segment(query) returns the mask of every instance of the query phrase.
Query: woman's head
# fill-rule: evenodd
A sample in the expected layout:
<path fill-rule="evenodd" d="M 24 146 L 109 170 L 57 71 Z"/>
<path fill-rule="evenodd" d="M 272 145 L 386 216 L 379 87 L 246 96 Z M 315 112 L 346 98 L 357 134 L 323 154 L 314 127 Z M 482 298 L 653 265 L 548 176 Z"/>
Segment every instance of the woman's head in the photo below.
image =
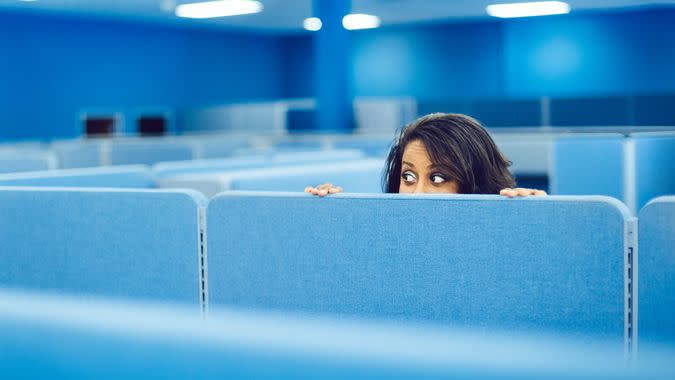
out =
<path fill-rule="evenodd" d="M 383 181 L 384 191 L 388 193 L 449 193 L 472 194 L 498 194 L 501 189 L 514 187 L 515 183 L 508 169 L 510 162 L 505 159 L 490 136 L 476 120 L 465 115 L 435 113 L 420 118 L 403 129 L 391 150 L 387 159 Z"/>

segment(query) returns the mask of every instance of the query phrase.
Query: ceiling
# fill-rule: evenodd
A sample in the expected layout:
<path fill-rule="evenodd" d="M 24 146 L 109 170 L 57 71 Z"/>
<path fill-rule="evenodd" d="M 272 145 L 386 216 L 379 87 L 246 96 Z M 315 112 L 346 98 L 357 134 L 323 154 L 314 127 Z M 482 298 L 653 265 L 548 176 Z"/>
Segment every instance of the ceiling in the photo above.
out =
<path fill-rule="evenodd" d="M 257 14 L 199 20 L 178 18 L 174 14 L 174 7 L 179 4 L 196 2 L 200 0 L 40 0 L 34 1 L 0 0 L 0 9 L 65 14 L 74 14 L 86 17 L 103 17 L 117 19 L 169 23 L 178 25 L 246 29 L 265 32 L 280 33 L 302 32 L 302 22 L 304 18 L 312 16 L 312 0 L 260 0 L 264 6 L 263 12 Z M 518 0 L 352 0 L 352 12 L 373 14 L 380 17 L 383 25 L 426 22 L 437 22 L 443 20 L 475 18 L 487 18 L 485 6 L 494 3 L 516 2 Z M 616 10 L 634 7 L 675 6 L 675 0 L 567 0 L 573 11 L 604 10 Z"/>

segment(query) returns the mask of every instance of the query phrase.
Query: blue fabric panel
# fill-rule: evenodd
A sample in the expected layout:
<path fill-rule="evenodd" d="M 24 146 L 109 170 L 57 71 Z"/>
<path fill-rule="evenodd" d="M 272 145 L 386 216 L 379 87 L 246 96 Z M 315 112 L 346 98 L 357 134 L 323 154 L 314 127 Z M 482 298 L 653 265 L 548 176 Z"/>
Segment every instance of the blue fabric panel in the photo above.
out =
<path fill-rule="evenodd" d="M 101 158 L 101 143 L 97 142 L 83 142 L 65 142 L 53 144 L 52 148 L 58 157 L 59 163 L 59 167 L 63 169 L 77 168 L 94 167 L 102 165 Z"/>
<path fill-rule="evenodd" d="M 371 157 L 387 157 L 393 143 L 393 137 L 388 139 L 356 139 L 352 140 L 336 141 L 334 145 L 335 149 L 357 149 L 362 151 L 367 155 Z"/>
<path fill-rule="evenodd" d="M 183 142 L 176 141 L 146 142 L 111 142 L 110 160 L 112 165 L 144 164 L 149 165 L 164 161 L 173 161 L 190 160 L 194 157 L 191 145 L 187 141 Z"/>
<path fill-rule="evenodd" d="M 274 144 L 274 148 L 280 151 L 283 150 L 289 151 L 306 150 L 314 150 L 322 148 L 322 144 L 320 141 L 310 140 L 291 140 L 285 141 L 278 142 Z"/>
<path fill-rule="evenodd" d="M 617 126 L 630 125 L 632 121 L 629 112 L 629 99 L 625 97 L 590 97 L 588 98 L 555 98 L 551 99 L 551 125 L 556 126 Z"/>
<path fill-rule="evenodd" d="M 624 223 L 629 214 L 624 204 L 608 197 L 560 197 L 509 199 L 492 196 L 405 195 L 397 194 L 340 194 L 323 198 L 302 194 L 229 192 L 211 200 L 208 208 L 209 304 L 250 308 L 339 314 L 498 329 L 528 329 L 561 332 L 583 336 L 600 336 L 623 344 L 624 336 Z"/>
<path fill-rule="evenodd" d="M 56 161 L 54 157 L 48 153 L 34 152 L 25 152 L 18 151 L 14 152 L 0 152 L 0 173 L 7 173 L 44 170 L 54 169 L 56 166 Z"/>
<path fill-rule="evenodd" d="M 270 168 L 261 168 L 237 169 L 228 171 L 195 173 L 185 173 L 170 177 L 160 178 L 158 182 L 159 188 L 184 188 L 196 190 L 210 198 L 224 191 L 237 189 L 244 190 L 289 191 L 302 192 L 304 188 L 310 185 L 315 186 L 322 183 L 330 182 L 343 187 L 346 191 L 380 193 L 381 189 L 380 181 L 383 162 L 377 159 L 365 159 L 363 160 L 350 160 L 338 163 L 329 163 L 323 162 L 302 164 L 280 164 Z M 299 152 L 295 156 L 303 156 Z M 327 155 L 326 159 L 332 158 Z"/>
<path fill-rule="evenodd" d="M 0 268 L 0 286 L 6 286 L 93 295 L 142 298 L 192 303 L 198 304 L 200 295 L 198 264 L 198 207 L 206 201 L 195 192 L 152 190 L 96 190 L 53 188 L 18 188 L 2 187 L 0 191 Z"/>
<path fill-rule="evenodd" d="M 274 169 L 243 172 L 229 176 L 230 190 L 252 190 L 302 192 L 306 186 L 315 186 L 328 182 L 342 187 L 346 192 L 381 193 L 381 174 L 384 163 L 374 159 L 361 161 L 352 161 L 344 163 L 327 165 L 308 165 L 304 167 L 297 166 L 291 167 L 279 167 Z"/>
<path fill-rule="evenodd" d="M 323 150 L 321 151 L 299 152 L 278 152 L 274 151 L 252 156 L 241 156 L 219 159 L 200 160 L 177 162 L 165 162 L 154 165 L 153 169 L 154 173 L 160 177 L 165 178 L 180 175 L 214 172 L 220 172 L 244 169 L 254 169 L 281 166 L 295 165 L 315 163 L 362 159 L 364 155 L 361 151 L 355 150 Z"/>
<path fill-rule="evenodd" d="M 276 148 L 272 147 L 256 147 L 254 148 L 247 148 L 237 149 L 234 153 L 233 157 L 243 157 L 263 155 L 268 156 L 272 154 L 285 153 L 310 152 L 317 152 L 322 150 L 321 148 L 303 149 Z"/>
<path fill-rule="evenodd" d="M 553 142 L 557 136 L 549 133 L 526 133 L 520 132 L 514 133 L 503 130 L 495 132 L 494 128 L 491 132 L 491 136 L 501 152 L 513 164 L 508 168 L 514 175 L 545 177 L 549 175 L 550 168 L 551 154 Z"/>
<path fill-rule="evenodd" d="M 550 181 L 550 189 L 552 194 L 565 195 L 605 195 L 624 200 L 623 173 L 624 155 L 623 151 L 625 140 L 623 135 L 612 135 L 566 136 L 557 138 L 554 142 L 553 153 L 552 171 Z"/>
<path fill-rule="evenodd" d="M 129 166 L 107 167 L 76 169 L 70 169 L 23 173 L 0 174 L 0 186 L 38 186 L 61 187 L 101 187 L 124 188 L 152 188 L 156 187 L 155 181 L 149 168 L 145 166 L 137 165 Z"/>
<path fill-rule="evenodd" d="M 153 166 L 153 172 L 159 177 L 163 178 L 190 173 L 196 173 L 213 172 L 231 170 L 246 168 L 258 168 L 271 165 L 268 157 L 263 155 L 246 156 L 226 158 L 171 162 L 164 162 L 158 163 Z"/>
<path fill-rule="evenodd" d="M 291 164 L 295 165 L 328 162 L 337 162 L 361 159 L 365 158 L 365 155 L 362 151 L 354 149 L 341 149 L 339 150 L 327 150 L 300 152 L 275 152 L 270 155 L 271 162 L 273 166 L 286 165 Z"/>
<path fill-rule="evenodd" d="M 199 157 L 204 159 L 215 158 L 228 157 L 234 154 L 234 152 L 238 149 L 246 148 L 250 146 L 248 137 L 240 136 L 217 136 L 206 136 L 198 138 L 197 140 L 192 142 L 196 147 L 199 152 Z"/>
<path fill-rule="evenodd" d="M 636 201 L 638 210 L 645 205 L 652 199 L 664 195 L 675 195 L 675 133 L 646 133 L 642 134 L 632 134 L 630 138 L 634 141 L 635 147 Z"/>
<path fill-rule="evenodd" d="M 672 350 L 664 349 L 627 366 L 622 355 L 602 342 L 584 345 L 558 338 L 530 336 L 492 336 L 469 331 L 391 325 L 360 321 L 341 321 L 332 319 L 277 315 L 225 310 L 211 311 L 207 320 L 184 308 L 103 302 L 95 299 L 86 301 L 61 297 L 47 298 L 12 292 L 0 292 L 0 377 L 4 379 L 26 378 L 35 379 L 382 379 L 650 379 L 673 379 Z"/>
<path fill-rule="evenodd" d="M 675 196 L 657 198 L 644 207 L 639 214 L 638 274 L 637 278 L 638 288 L 638 334 L 639 344 L 660 343 L 668 342 L 675 345 L 675 200 Z"/>

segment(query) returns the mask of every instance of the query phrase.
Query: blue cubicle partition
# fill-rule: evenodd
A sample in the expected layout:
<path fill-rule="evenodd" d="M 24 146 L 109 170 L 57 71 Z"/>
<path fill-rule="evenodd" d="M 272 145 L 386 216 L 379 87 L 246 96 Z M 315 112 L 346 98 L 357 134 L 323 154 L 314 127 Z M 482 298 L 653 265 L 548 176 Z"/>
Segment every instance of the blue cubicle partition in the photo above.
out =
<path fill-rule="evenodd" d="M 165 178 L 202 173 L 230 171 L 241 169 L 250 169 L 269 168 L 281 166 L 288 166 L 326 162 L 335 162 L 356 160 L 365 158 L 364 153 L 359 150 L 348 150 L 329 150 L 298 152 L 284 152 L 259 150 L 256 154 L 236 156 L 227 158 L 169 162 L 162 162 L 153 166 L 153 171 L 158 177 Z"/>
<path fill-rule="evenodd" d="M 634 199 L 637 211 L 644 206 L 653 198 L 666 195 L 675 195 L 675 132 L 656 132 L 652 133 L 637 133 L 631 134 L 629 139 L 634 160 L 634 178 L 635 182 Z"/>
<path fill-rule="evenodd" d="M 572 195 L 592 194 L 612 196 L 623 201 L 635 215 L 650 199 L 664 195 L 675 194 L 675 132 L 653 132 L 651 133 L 634 133 L 627 138 L 622 135 L 572 135 L 559 137 L 554 144 L 551 174 L 551 194 Z"/>
<path fill-rule="evenodd" d="M 205 199 L 197 193 L 185 191 L 57 188 L 0 187 L 0 287 L 13 287 L 100 296 L 128 297 L 198 304 L 202 303 L 202 290 L 200 280 L 200 239 L 199 208 L 205 206 Z"/>
<path fill-rule="evenodd" d="M 155 188 L 156 185 L 154 177 L 148 166 L 140 165 L 131 165 L 127 166 L 101 167 L 90 168 L 55 170 L 19 173 L 0 174 L 0 186 L 29 186 L 52 187 L 100 187 L 123 188 Z"/>
<path fill-rule="evenodd" d="M 93 167 L 109 164 L 109 162 L 103 162 L 107 160 L 107 143 L 102 139 L 93 139 L 91 140 L 81 140 L 59 141 L 51 143 L 51 148 L 55 153 L 59 162 L 59 168 L 64 169 L 69 169 Z"/>
<path fill-rule="evenodd" d="M 249 156 L 209 159 L 205 159 L 185 161 L 177 161 L 161 162 L 154 165 L 152 169 L 154 174 L 160 178 L 165 178 L 188 174 L 224 171 L 225 170 L 249 169 L 265 167 L 270 165 L 269 158 L 264 155 L 249 155 Z"/>
<path fill-rule="evenodd" d="M 110 164 L 115 165 L 122 165 L 141 164 L 150 165 L 164 161 L 176 161 L 189 160 L 194 157 L 193 148 L 189 141 L 173 140 L 155 140 L 157 141 L 138 139 L 140 140 L 122 141 L 112 141 L 110 145 Z"/>
<path fill-rule="evenodd" d="M 195 310 L 154 304 L 148 305 L 66 297 L 49 297 L 22 292 L 0 291 L 0 378 L 101 379 L 225 379 L 253 378 L 260 379 L 445 379 L 450 378 L 473 379 L 665 379 L 675 377 L 671 350 L 663 350 L 630 364 L 603 342 L 582 344 L 571 339 L 524 335 L 489 335 L 474 331 L 395 325 L 363 321 L 226 310 L 212 310 L 205 321 Z"/>
<path fill-rule="evenodd" d="M 52 170 L 57 168 L 57 161 L 56 157 L 53 153 L 45 151 L 29 150 L 2 150 L 0 153 L 0 173 L 10 173 L 32 171 L 39 171 Z"/>
<path fill-rule="evenodd" d="M 367 138 L 367 137 L 348 139 L 338 140 L 333 143 L 333 147 L 337 149 L 357 149 L 363 152 L 368 156 L 373 157 L 387 157 L 394 141 L 394 137 L 393 135 L 389 138 Z"/>
<path fill-rule="evenodd" d="M 549 186 L 550 176 L 550 166 L 551 154 L 553 142 L 557 134 L 551 133 L 512 133 L 491 129 L 491 136 L 501 152 L 512 164 L 509 169 L 516 181 L 516 186 L 521 187 L 541 189 L 550 192 L 551 190 Z"/>
<path fill-rule="evenodd" d="M 269 168 L 243 169 L 215 172 L 205 172 L 190 174 L 185 173 L 171 177 L 158 179 L 158 183 L 161 188 L 184 188 L 196 190 L 210 198 L 221 192 L 232 190 L 296 191 L 301 192 L 308 186 L 315 186 L 327 182 L 331 182 L 342 187 L 345 191 L 381 193 L 381 176 L 384 165 L 383 160 L 373 159 L 364 160 L 348 160 L 344 162 L 332 163 L 323 162 L 303 165 L 281 165 Z"/>
<path fill-rule="evenodd" d="M 276 142 L 273 146 L 275 150 L 282 151 L 291 151 L 314 150 L 318 150 L 324 148 L 323 142 L 319 140 L 288 140 Z"/>
<path fill-rule="evenodd" d="M 271 166 L 292 165 L 309 164 L 327 162 L 338 162 L 365 159 L 367 158 L 365 153 L 358 149 L 326 149 L 328 150 L 312 151 L 307 151 L 283 152 L 273 151 L 267 154 L 270 160 Z"/>
<path fill-rule="evenodd" d="M 638 305 L 638 328 L 640 345 L 660 344 L 667 343 L 675 345 L 675 195 L 657 198 L 648 203 L 639 213 L 639 244 L 637 269 Z"/>
<path fill-rule="evenodd" d="M 633 247 L 625 239 L 627 229 L 633 228 L 635 222 L 624 205 L 608 197 L 562 197 L 507 199 L 496 196 L 472 196 L 377 194 L 343 194 L 322 198 L 303 194 L 240 192 L 228 192 L 211 199 L 208 208 L 209 301 L 211 305 L 358 316 L 494 329 L 538 330 L 610 339 L 620 347 L 628 345 L 633 332 L 630 328 L 632 307 L 626 275 L 628 251 Z"/>
<path fill-rule="evenodd" d="M 550 193 L 560 195 L 604 195 L 613 197 L 621 200 L 625 200 L 626 190 L 624 184 L 627 163 L 625 157 L 625 136 L 618 134 L 581 135 L 558 136 L 553 145 L 550 175 Z"/>
<path fill-rule="evenodd" d="M 186 136 L 182 138 L 189 141 L 193 149 L 193 157 L 196 159 L 203 159 L 222 158 L 232 156 L 236 150 L 248 148 L 250 145 L 251 136 L 239 135 L 197 135 L 193 136 Z"/>

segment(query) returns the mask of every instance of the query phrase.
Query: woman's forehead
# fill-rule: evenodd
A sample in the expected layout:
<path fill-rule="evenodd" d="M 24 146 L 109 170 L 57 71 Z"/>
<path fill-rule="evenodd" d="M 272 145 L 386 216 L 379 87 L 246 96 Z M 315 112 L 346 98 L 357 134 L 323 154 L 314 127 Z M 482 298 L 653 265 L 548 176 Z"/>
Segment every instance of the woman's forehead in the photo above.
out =
<path fill-rule="evenodd" d="M 404 149 L 402 160 L 407 162 L 412 163 L 416 166 L 421 165 L 425 167 L 431 163 L 427 150 L 425 146 L 422 142 L 418 140 L 414 140 L 407 144 Z"/>

